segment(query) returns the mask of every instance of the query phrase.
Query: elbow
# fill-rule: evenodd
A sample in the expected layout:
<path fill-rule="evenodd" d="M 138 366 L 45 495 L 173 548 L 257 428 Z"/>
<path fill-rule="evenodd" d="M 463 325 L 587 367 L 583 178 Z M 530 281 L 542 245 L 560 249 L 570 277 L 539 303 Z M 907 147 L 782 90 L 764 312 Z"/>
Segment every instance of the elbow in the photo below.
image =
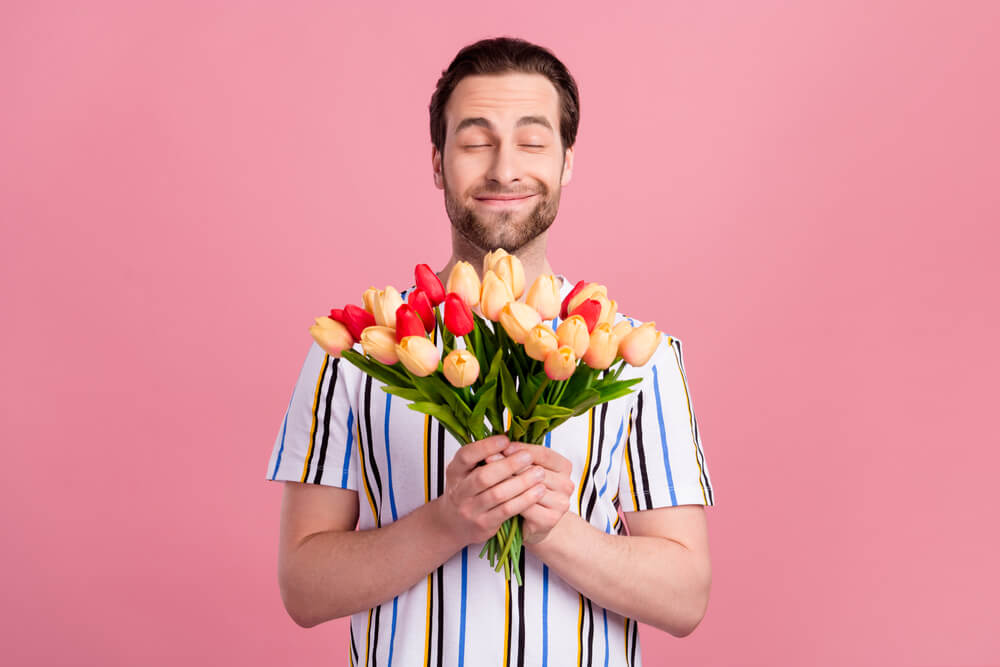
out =
<path fill-rule="evenodd" d="M 671 632 L 675 637 L 682 638 L 689 636 L 700 624 L 706 615 L 710 596 L 711 584 L 711 576 L 710 571 L 706 571 L 700 582 L 694 600 L 690 605 L 690 614 L 686 622 L 680 627 Z"/>

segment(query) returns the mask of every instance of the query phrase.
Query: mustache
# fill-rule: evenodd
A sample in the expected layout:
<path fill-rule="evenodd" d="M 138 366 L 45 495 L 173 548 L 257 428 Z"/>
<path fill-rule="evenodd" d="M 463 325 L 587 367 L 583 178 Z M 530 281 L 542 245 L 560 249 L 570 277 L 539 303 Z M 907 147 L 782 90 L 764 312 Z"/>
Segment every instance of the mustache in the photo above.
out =
<path fill-rule="evenodd" d="M 545 194 L 547 190 L 543 187 L 535 189 L 502 190 L 498 189 L 488 189 L 479 191 L 472 194 L 473 197 L 505 196 L 526 196 L 536 194 Z"/>

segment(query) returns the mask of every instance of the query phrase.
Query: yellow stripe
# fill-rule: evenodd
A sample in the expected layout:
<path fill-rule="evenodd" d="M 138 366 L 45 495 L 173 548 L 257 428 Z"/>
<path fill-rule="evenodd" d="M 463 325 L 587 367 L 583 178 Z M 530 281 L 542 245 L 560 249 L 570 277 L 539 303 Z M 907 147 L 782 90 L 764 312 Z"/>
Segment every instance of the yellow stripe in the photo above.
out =
<path fill-rule="evenodd" d="M 579 640 L 578 641 L 578 667 L 582 667 L 583 637 L 582 631 L 583 609 L 583 598 L 582 594 L 578 594 L 580 599 L 579 606 L 578 629 Z"/>
<path fill-rule="evenodd" d="M 376 525 L 379 525 L 379 520 L 370 488 L 368 484 L 364 461 L 365 457 L 361 445 L 360 417 L 356 422 L 357 430 L 357 436 L 359 460 L 361 464 L 362 480 L 365 491 L 371 507 L 372 515 Z"/>
<path fill-rule="evenodd" d="M 629 662 L 628 649 L 628 631 L 630 619 L 625 617 L 624 630 L 625 644 L 624 642 L 626 664 L 630 663 Z"/>
<path fill-rule="evenodd" d="M 682 377 L 682 383 L 685 393 L 689 415 L 689 421 L 692 437 L 692 441 L 695 446 L 695 460 L 699 470 L 699 483 L 701 487 L 703 495 L 703 500 L 708 503 L 703 481 L 703 473 L 700 461 L 698 455 L 698 445 L 694 430 L 693 412 L 691 406 L 687 383 L 680 362 L 679 356 L 676 349 L 673 345 L 673 339 L 669 335 L 667 341 L 674 353 L 675 358 Z"/>
<path fill-rule="evenodd" d="M 431 610 L 431 603 L 433 591 L 432 586 L 432 573 L 427 576 L 427 603 L 425 633 L 425 654 L 424 665 L 430 665 L 430 658 Z M 425 502 L 430 502 L 429 471 L 429 461 L 428 457 L 429 447 L 429 424 L 430 416 L 425 414 L 424 433 L 424 472 L 425 494 Z"/>
<path fill-rule="evenodd" d="M 427 581 L 427 610 L 426 625 L 425 648 L 425 655 L 424 664 L 429 665 L 431 611 L 432 580 L 432 576 L 428 574 Z"/>
<path fill-rule="evenodd" d="M 626 441 L 625 458 L 626 456 L 626 470 L 628 474 L 629 484 L 634 505 L 634 511 L 638 511 L 639 507 L 637 497 L 632 471 L 632 467 L 630 455 L 630 446 L 629 446 L 631 430 L 631 419 L 629 422 L 628 435 Z"/>
<path fill-rule="evenodd" d="M 300 482 L 306 482 L 308 471 L 308 467 L 313 448 L 314 439 L 317 422 L 317 414 L 316 410 L 320 393 L 323 378 L 325 374 L 325 370 L 329 362 L 330 355 L 325 355 L 323 364 L 318 378 L 314 395 L 314 400 L 312 410 L 312 421 L 310 430 L 309 447 L 304 460 L 304 466 Z"/>
<path fill-rule="evenodd" d="M 365 665 L 369 665 L 369 638 L 370 634 L 371 618 L 373 609 L 369 609 L 368 624 L 366 630 L 366 640 Z"/>
<path fill-rule="evenodd" d="M 593 435 L 593 420 L 595 407 L 592 407 L 589 411 L 588 426 L 587 453 L 585 465 L 581 474 L 581 478 L 578 490 L 578 513 L 582 517 L 582 494 L 589 475 L 591 462 L 591 454 Z"/>
<path fill-rule="evenodd" d="M 504 642 L 503 665 L 509 665 L 509 655 L 508 651 L 510 640 L 509 633 L 511 608 L 510 587 L 510 583 L 509 581 L 505 587 L 505 594 L 506 602 L 505 611 Z"/>

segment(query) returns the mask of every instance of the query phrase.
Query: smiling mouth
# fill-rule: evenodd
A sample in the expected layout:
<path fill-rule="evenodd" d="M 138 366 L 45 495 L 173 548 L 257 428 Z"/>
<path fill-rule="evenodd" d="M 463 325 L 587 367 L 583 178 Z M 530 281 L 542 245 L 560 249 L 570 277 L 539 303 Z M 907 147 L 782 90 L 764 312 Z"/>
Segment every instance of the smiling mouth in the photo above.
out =
<path fill-rule="evenodd" d="M 538 193 L 534 193 L 526 195 L 517 195 L 513 196 L 507 195 L 503 195 L 495 197 L 475 197 L 476 200 L 488 205 L 495 206 L 515 205 L 528 200 L 535 196 Z"/>

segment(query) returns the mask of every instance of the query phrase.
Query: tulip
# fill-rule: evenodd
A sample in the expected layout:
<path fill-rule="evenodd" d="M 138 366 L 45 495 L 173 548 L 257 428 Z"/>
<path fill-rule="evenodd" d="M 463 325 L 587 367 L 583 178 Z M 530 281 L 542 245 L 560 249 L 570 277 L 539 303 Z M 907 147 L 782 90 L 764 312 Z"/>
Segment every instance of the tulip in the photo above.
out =
<path fill-rule="evenodd" d="M 568 305 L 571 299 L 573 299 L 587 283 L 583 280 L 579 280 L 573 288 L 562 301 L 559 315 L 561 320 L 565 320 L 568 316 Z"/>
<path fill-rule="evenodd" d="M 588 299 L 581 302 L 574 308 L 569 311 L 570 316 L 577 315 L 581 316 L 586 322 L 588 334 L 590 333 L 599 320 L 601 313 L 601 303 L 595 299 Z"/>
<path fill-rule="evenodd" d="M 514 255 L 506 255 L 494 262 L 493 271 L 508 285 L 515 299 L 519 299 L 524 292 L 525 275 L 522 262 Z"/>
<path fill-rule="evenodd" d="M 577 358 L 572 348 L 564 345 L 549 353 L 545 359 L 544 364 L 544 369 L 548 378 L 556 381 L 565 380 L 571 377 L 575 371 Z"/>
<path fill-rule="evenodd" d="M 374 314 L 374 305 L 379 291 L 376 287 L 372 286 L 365 291 L 363 295 L 363 301 L 365 310 L 370 313 Z"/>
<path fill-rule="evenodd" d="M 478 378 L 480 367 L 477 357 L 466 349 L 454 349 L 443 359 L 443 374 L 454 387 L 465 387 L 474 383 Z"/>
<path fill-rule="evenodd" d="M 598 294 L 596 297 L 592 297 L 602 302 L 602 310 L 599 322 L 605 322 L 614 327 L 615 319 L 617 312 L 617 303 L 614 299 L 609 300 L 605 311 L 605 302 L 608 299 Z"/>
<path fill-rule="evenodd" d="M 523 344 L 530 330 L 541 322 L 541 318 L 538 312 L 527 304 L 516 301 L 508 301 L 501 311 L 498 318 L 505 331 L 517 344 Z"/>
<path fill-rule="evenodd" d="M 582 359 L 590 367 L 596 369 L 607 369 L 617 357 L 618 345 L 610 325 L 606 322 L 598 323 L 591 333 L 588 349 Z"/>
<path fill-rule="evenodd" d="M 427 333 L 433 332 L 436 326 L 436 320 L 433 305 L 426 291 L 420 288 L 416 288 L 408 294 L 407 303 L 416 311 L 423 323 L 424 328 Z"/>
<path fill-rule="evenodd" d="M 651 321 L 634 328 L 619 342 L 619 353 L 626 362 L 633 366 L 642 366 L 647 362 L 656 350 L 659 344 L 662 332 L 655 330 L 655 323 Z"/>
<path fill-rule="evenodd" d="M 444 307 L 444 322 L 445 326 L 450 332 L 456 336 L 464 336 L 469 333 L 474 329 L 474 321 L 472 313 L 469 307 L 461 296 L 456 293 L 450 292 L 445 296 Z"/>
<path fill-rule="evenodd" d="M 495 270 L 494 265 L 503 257 L 507 256 L 508 254 L 504 248 L 499 248 L 489 252 L 484 257 L 482 275 L 485 275 L 486 272 L 490 270 Z"/>
<path fill-rule="evenodd" d="M 403 304 L 402 298 L 399 292 L 390 285 L 383 290 L 378 291 L 373 303 L 373 314 L 378 325 L 387 326 L 395 329 L 395 314 L 399 306 Z"/>
<path fill-rule="evenodd" d="M 344 322 L 356 342 L 361 340 L 361 336 L 364 329 L 377 324 L 373 314 L 353 304 L 346 304 L 343 310 Z"/>
<path fill-rule="evenodd" d="M 579 315 L 571 315 L 560 323 L 556 330 L 557 339 L 560 346 L 567 346 L 572 349 L 577 358 L 583 357 L 589 347 L 590 333 L 583 317 Z"/>
<path fill-rule="evenodd" d="M 631 323 L 628 319 L 623 319 L 613 326 L 613 331 L 616 341 L 620 342 L 633 328 Z"/>
<path fill-rule="evenodd" d="M 415 375 L 421 377 L 427 376 L 437 370 L 440 360 L 440 352 L 434 343 L 425 336 L 407 336 L 400 342 L 395 344 L 395 351 L 405 368 Z"/>
<path fill-rule="evenodd" d="M 393 328 L 381 325 L 373 325 L 364 329 L 361 335 L 361 340 L 363 351 L 383 364 L 392 365 L 398 362 L 399 358 L 395 348 L 396 344 L 395 332 Z"/>
<path fill-rule="evenodd" d="M 525 302 L 536 310 L 543 320 L 552 320 L 560 311 L 559 287 L 555 275 L 539 275 L 526 294 Z"/>
<path fill-rule="evenodd" d="M 401 342 L 404 337 L 411 336 L 424 336 L 426 333 L 422 320 L 415 310 L 408 304 L 405 303 L 400 305 L 395 314 L 396 330 L 395 332 L 396 342 Z"/>
<path fill-rule="evenodd" d="M 479 277 L 470 263 L 463 261 L 459 261 L 454 265 L 448 278 L 446 291 L 457 293 L 471 309 L 479 303 L 481 294 L 481 285 Z"/>
<path fill-rule="evenodd" d="M 340 323 L 346 327 L 347 327 L 347 321 L 343 309 L 336 308 L 332 308 L 330 311 L 329 318 Z M 358 340 L 352 336 L 352 339 L 355 343 Z M 348 330 L 350 332 L 349 327 Z"/>
<path fill-rule="evenodd" d="M 559 347 L 558 339 L 554 331 L 548 326 L 544 324 L 538 324 L 529 331 L 524 342 L 525 351 L 530 358 L 544 362 L 548 354 Z"/>
<path fill-rule="evenodd" d="M 432 307 L 434 307 L 443 302 L 445 295 L 445 290 L 440 280 L 430 267 L 426 264 L 418 264 L 415 269 L 415 281 L 417 288 L 423 291 L 427 296 Z"/>
<path fill-rule="evenodd" d="M 605 286 L 595 283 L 587 283 L 577 294 L 569 299 L 567 306 L 567 311 L 570 315 L 579 304 L 590 298 L 594 298 L 598 294 L 602 295 L 607 299 L 607 290 Z"/>
<path fill-rule="evenodd" d="M 491 270 L 486 272 L 482 284 L 482 293 L 479 306 L 484 317 L 494 322 L 498 321 L 500 313 L 507 303 L 514 300 L 510 287 Z"/>
<path fill-rule="evenodd" d="M 343 350 L 353 346 L 354 339 L 347 327 L 340 322 L 327 317 L 316 317 L 314 325 L 309 326 L 309 331 L 316 342 L 329 356 L 340 357 Z"/>

